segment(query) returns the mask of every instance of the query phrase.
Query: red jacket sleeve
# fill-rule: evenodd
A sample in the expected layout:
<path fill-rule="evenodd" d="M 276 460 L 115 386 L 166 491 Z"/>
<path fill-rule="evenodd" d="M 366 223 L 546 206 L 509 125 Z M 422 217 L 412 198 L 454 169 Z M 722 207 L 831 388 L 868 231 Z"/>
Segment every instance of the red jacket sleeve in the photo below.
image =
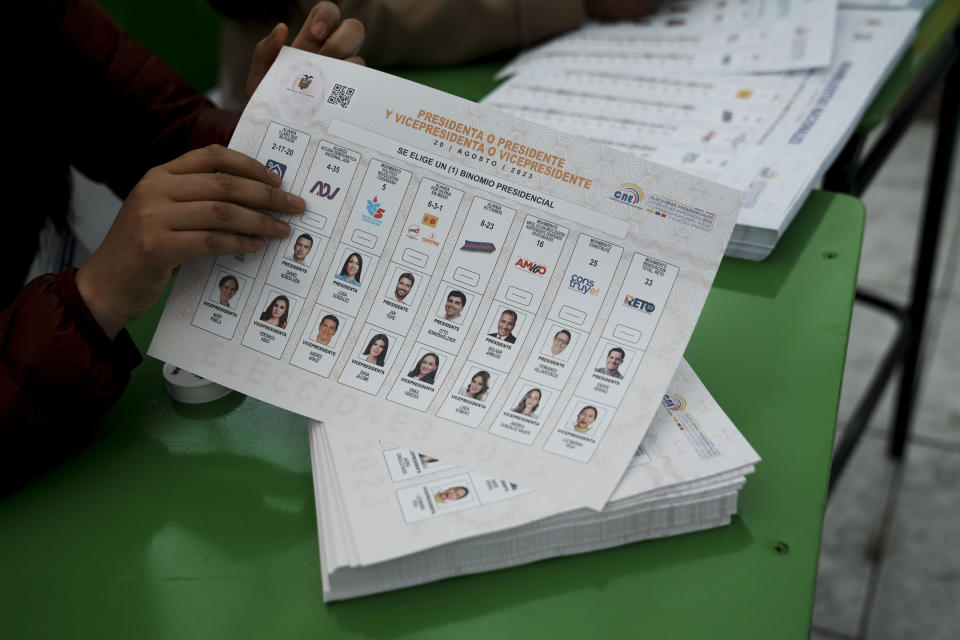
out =
<path fill-rule="evenodd" d="M 165 64 L 116 25 L 102 9 L 86 0 L 61 0 L 48 3 L 50 15 L 35 24 L 51 25 L 53 29 L 51 66 L 57 69 L 58 94 L 74 98 L 62 108 L 62 146 L 69 154 L 69 162 L 93 180 L 106 183 L 122 198 L 150 168 L 169 161 L 189 150 L 213 143 L 227 145 L 239 118 L 238 114 L 219 109 L 197 92 Z"/>
<path fill-rule="evenodd" d="M 138 351 L 125 329 L 113 341 L 105 334 L 80 297 L 74 278 L 75 270 L 71 269 L 55 274 L 40 276 L 29 283 L 10 307 L 0 312 L 0 433 L 0 442 L 11 442 L 24 427 L 41 430 L 38 437 L 55 435 L 102 413 L 122 392 L 129 380 L 130 372 L 142 361 Z"/>

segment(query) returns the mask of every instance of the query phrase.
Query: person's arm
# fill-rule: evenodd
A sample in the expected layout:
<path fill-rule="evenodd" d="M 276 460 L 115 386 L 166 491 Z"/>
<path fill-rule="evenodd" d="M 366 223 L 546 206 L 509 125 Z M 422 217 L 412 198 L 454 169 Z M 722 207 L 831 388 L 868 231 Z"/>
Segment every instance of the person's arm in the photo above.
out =
<path fill-rule="evenodd" d="M 100 413 L 116 399 L 125 387 L 131 371 L 142 359 L 126 331 L 109 337 L 87 308 L 75 285 L 74 270 L 70 269 L 57 274 L 47 274 L 31 281 L 8 308 L 0 311 L 0 423 L 4 432 L 0 442 L 6 443 L 11 432 L 20 426 L 50 427 L 52 432 L 64 432 Z"/>
<path fill-rule="evenodd" d="M 211 144 L 227 145 L 240 114 L 219 109 L 192 88 L 168 66 L 117 26 L 103 9 L 86 0 L 45 3 L 51 9 L 42 24 L 53 24 L 52 62 L 56 63 L 58 84 L 63 94 L 81 97 L 62 111 L 68 126 L 60 127 L 65 136 L 63 147 L 70 150 L 70 162 L 91 179 L 108 184 L 114 192 L 123 198 L 149 169 L 169 161 L 187 151 Z M 363 40 L 363 27 L 355 20 L 341 20 L 339 9 L 328 1 L 315 5 L 291 45 L 317 54 L 363 63 L 355 56 Z M 288 43 L 289 29 L 281 23 L 254 50 L 247 79 L 247 94 L 251 95 L 284 44 Z"/>
<path fill-rule="evenodd" d="M 239 115 L 218 109 L 164 63 L 115 24 L 103 9 L 86 0 L 43 3 L 49 13 L 42 24 L 53 32 L 48 41 L 50 63 L 56 65 L 59 91 L 75 99 L 63 104 L 59 145 L 69 154 L 68 162 L 93 180 L 104 183 L 123 198 L 149 169 L 169 161 L 187 151 L 213 143 L 226 144 L 238 120 Z"/>
<path fill-rule="evenodd" d="M 79 295 L 110 338 L 129 322 L 146 312 L 158 299 L 175 267 L 182 262 L 214 255 L 255 252 L 264 246 L 264 238 L 287 237 L 290 227 L 259 212 L 301 213 L 305 205 L 302 198 L 280 191 L 280 179 L 255 160 L 215 144 L 197 148 L 209 142 L 226 142 L 239 116 L 214 107 L 148 51 L 119 29 L 102 10 L 86 1 L 61 3 L 66 8 L 57 31 L 56 45 L 75 62 L 77 75 L 97 84 L 82 108 L 93 121 L 81 129 L 92 132 L 76 153 L 92 178 L 99 175 L 118 192 L 125 192 L 130 179 L 136 182 L 102 244 L 75 276 Z M 307 51 L 363 63 L 354 56 L 363 41 L 363 27 L 353 20 L 340 21 L 340 11 L 330 2 L 316 4 L 292 45 Z M 247 87 L 252 93 L 289 37 L 287 26 L 279 25 L 257 45 Z M 103 144 L 103 136 L 123 133 L 122 148 Z M 188 148 L 194 150 L 170 161 Z"/>
<path fill-rule="evenodd" d="M 367 40 L 359 53 L 374 67 L 385 67 L 401 64 L 417 64 L 434 65 L 459 63 L 482 56 L 527 45 L 581 25 L 586 16 L 583 0 L 484 0 L 476 2 L 440 0 L 340 0 L 342 14 L 359 19 L 373 36 Z"/>
<path fill-rule="evenodd" d="M 476 0 L 470 3 L 459 0 L 340 0 L 342 15 L 360 19 L 370 35 L 359 53 L 374 67 L 385 67 L 401 64 L 437 65 L 462 63 L 486 55 L 530 45 L 580 26 L 589 18 L 604 20 L 631 20 L 639 18 L 653 10 L 661 0 Z M 302 6 L 313 0 L 300 0 Z"/>
<path fill-rule="evenodd" d="M 178 263 L 216 254 L 258 251 L 269 237 L 287 237 L 289 226 L 259 212 L 264 209 L 289 214 L 301 213 L 304 200 L 279 190 L 281 179 L 254 159 L 218 145 L 206 146 L 149 170 L 151 163 L 211 140 L 228 138 L 237 116 L 216 109 L 112 23 L 102 11 L 88 2 L 49 1 L 30 6 L 31 18 L 49 26 L 55 35 L 44 54 L 62 63 L 56 89 L 75 100 L 63 102 L 57 150 L 122 193 L 130 192 L 103 244 L 75 275 L 73 270 L 34 279 L 0 315 L 0 445 L 34 440 L 34 435 L 62 433 L 105 410 L 122 391 L 140 357 L 123 327 L 154 305 Z M 302 31 L 294 44 L 312 51 L 357 51 L 364 32 L 339 21 L 320 29 L 322 38 Z M 285 26 L 255 54 L 262 62 L 250 73 L 262 76 L 286 39 Z M 38 200 L 34 208 L 42 215 L 49 202 Z"/>

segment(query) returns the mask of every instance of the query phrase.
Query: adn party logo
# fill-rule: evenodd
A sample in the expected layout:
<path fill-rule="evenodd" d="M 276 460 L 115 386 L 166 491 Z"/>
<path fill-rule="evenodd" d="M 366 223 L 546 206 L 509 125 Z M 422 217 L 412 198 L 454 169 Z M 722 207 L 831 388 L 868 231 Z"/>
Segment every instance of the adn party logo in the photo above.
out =
<path fill-rule="evenodd" d="M 309 193 L 328 200 L 332 200 L 336 197 L 340 190 L 340 186 L 333 189 L 331 185 L 322 181 L 316 181 L 309 191 Z"/>

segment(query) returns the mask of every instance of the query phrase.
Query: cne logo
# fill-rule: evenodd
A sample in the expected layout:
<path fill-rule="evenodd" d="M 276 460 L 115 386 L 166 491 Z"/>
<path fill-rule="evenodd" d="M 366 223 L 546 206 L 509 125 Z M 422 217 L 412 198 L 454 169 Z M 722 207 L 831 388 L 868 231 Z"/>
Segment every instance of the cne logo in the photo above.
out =
<path fill-rule="evenodd" d="M 662 402 L 663 406 L 669 410 L 674 411 L 684 411 L 687 403 L 683 397 L 676 395 L 664 394 Z"/>
<path fill-rule="evenodd" d="M 333 200 L 340 191 L 339 187 L 331 191 L 331 185 L 322 181 L 317 181 L 308 192 L 310 193 L 329 200 Z"/>
<path fill-rule="evenodd" d="M 547 268 L 545 265 L 541 265 L 523 258 L 518 258 L 514 265 L 516 267 L 520 269 L 543 277 L 547 272 Z"/>
<path fill-rule="evenodd" d="M 633 207 L 640 208 L 641 203 L 644 198 L 644 194 L 641 188 L 636 183 L 623 183 L 613 194 L 610 198 Z"/>
<path fill-rule="evenodd" d="M 654 303 L 626 294 L 623 302 L 623 306 L 627 306 L 636 310 L 641 310 L 648 313 L 652 313 L 655 309 Z"/>

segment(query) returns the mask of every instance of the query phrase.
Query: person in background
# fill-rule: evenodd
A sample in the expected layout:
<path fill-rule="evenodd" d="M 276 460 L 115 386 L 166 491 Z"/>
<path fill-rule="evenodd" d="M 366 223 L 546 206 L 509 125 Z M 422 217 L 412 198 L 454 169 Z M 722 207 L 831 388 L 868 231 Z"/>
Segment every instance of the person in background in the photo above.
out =
<path fill-rule="evenodd" d="M 337 0 L 341 16 L 362 21 L 368 35 L 359 53 L 371 67 L 384 69 L 399 65 L 441 65 L 458 64 L 489 55 L 525 47 L 583 25 L 589 19 L 612 21 L 638 19 L 651 12 L 661 0 L 415 0 Z M 279 20 L 297 27 L 312 10 L 317 0 L 207 0 L 210 6 L 227 18 L 222 29 L 220 47 L 221 66 L 219 83 L 225 106 L 241 110 L 248 96 L 247 70 L 251 51 Z"/>

